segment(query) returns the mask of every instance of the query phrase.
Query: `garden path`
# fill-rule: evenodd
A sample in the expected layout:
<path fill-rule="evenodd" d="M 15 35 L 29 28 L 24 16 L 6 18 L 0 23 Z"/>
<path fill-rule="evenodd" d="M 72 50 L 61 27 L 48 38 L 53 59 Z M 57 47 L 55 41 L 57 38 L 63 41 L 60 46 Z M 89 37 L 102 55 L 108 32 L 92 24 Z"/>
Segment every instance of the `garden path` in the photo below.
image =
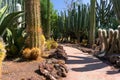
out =
<path fill-rule="evenodd" d="M 75 48 L 64 46 L 64 48 L 67 54 L 68 54 L 68 58 L 67 65 L 69 69 L 69 72 L 67 78 L 63 79 L 66 80 L 120 80 L 120 73 L 118 71 L 107 64 L 103 62 L 97 58 L 93 57 L 94 56 L 87 54 L 89 53 L 84 53 L 81 51 Z"/>

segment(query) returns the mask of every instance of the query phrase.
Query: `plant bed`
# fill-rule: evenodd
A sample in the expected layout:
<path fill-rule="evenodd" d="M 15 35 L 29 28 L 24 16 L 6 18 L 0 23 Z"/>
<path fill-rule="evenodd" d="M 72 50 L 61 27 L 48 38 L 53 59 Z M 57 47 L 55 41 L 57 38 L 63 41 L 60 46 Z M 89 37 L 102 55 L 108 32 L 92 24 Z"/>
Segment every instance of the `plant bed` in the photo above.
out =
<path fill-rule="evenodd" d="M 68 70 L 65 63 L 65 60 L 67 60 L 67 55 L 64 50 L 64 49 L 59 46 L 57 49 L 53 49 L 53 52 L 52 50 L 48 51 L 49 55 L 50 57 L 47 57 L 41 61 L 37 60 L 39 61 L 27 61 L 24 59 L 19 58 L 12 60 L 8 60 L 6 59 L 3 63 L 3 65 L 2 70 L 3 68 L 2 75 L 2 80 L 62 80 L 62 78 L 66 77 L 68 72 Z M 54 55 L 55 56 L 50 56 L 51 54 L 52 55 L 53 53 Z M 58 50 L 59 48 L 60 50 L 60 51 Z M 59 54 L 60 54 L 60 58 L 59 55 Z M 58 52 L 59 52 L 58 54 L 57 52 Z M 62 52 L 61 54 L 60 52 Z M 56 56 L 55 55 L 56 54 L 57 54 Z M 59 57 L 55 57 L 57 56 Z"/>

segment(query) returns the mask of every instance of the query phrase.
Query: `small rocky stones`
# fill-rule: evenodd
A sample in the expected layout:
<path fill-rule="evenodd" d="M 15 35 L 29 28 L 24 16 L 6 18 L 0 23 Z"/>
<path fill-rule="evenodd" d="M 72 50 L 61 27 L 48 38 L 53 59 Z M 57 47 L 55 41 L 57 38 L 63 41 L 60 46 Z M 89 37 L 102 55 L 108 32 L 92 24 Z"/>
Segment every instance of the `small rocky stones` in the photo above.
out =
<path fill-rule="evenodd" d="M 44 76 L 45 79 L 46 77 L 46 80 L 62 80 L 62 78 L 67 76 L 68 70 L 66 64 L 65 66 L 65 62 L 67 59 L 67 55 L 64 49 L 63 50 L 63 46 L 59 46 L 56 48 L 57 49 L 50 53 L 51 54 L 47 57 L 49 58 L 47 59 L 43 62 L 40 63 L 39 68 L 40 74 Z"/>
<path fill-rule="evenodd" d="M 109 56 L 109 61 L 113 64 L 114 64 L 119 67 L 120 67 L 120 54 L 114 54 Z"/>
<path fill-rule="evenodd" d="M 67 55 L 65 51 L 62 46 L 58 46 L 58 48 L 54 51 L 56 52 L 51 53 L 48 58 L 52 58 L 64 60 L 66 61 L 67 59 Z"/>
<path fill-rule="evenodd" d="M 68 72 L 68 70 L 64 62 L 60 60 L 54 59 L 49 59 L 44 62 L 40 63 L 39 68 L 41 75 L 43 75 L 46 79 L 47 80 L 58 80 L 62 78 L 62 77 L 66 77 Z"/>

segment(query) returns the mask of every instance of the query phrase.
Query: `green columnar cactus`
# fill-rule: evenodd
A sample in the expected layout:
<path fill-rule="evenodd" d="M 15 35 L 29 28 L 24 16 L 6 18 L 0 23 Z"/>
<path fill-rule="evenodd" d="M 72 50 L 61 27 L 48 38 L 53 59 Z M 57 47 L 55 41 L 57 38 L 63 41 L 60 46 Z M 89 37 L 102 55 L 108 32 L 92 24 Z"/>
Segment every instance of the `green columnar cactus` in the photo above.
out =
<path fill-rule="evenodd" d="M 47 0 L 47 28 L 46 32 L 47 30 L 46 34 L 47 32 L 46 37 L 48 39 L 50 39 L 51 30 L 50 23 L 50 0 Z"/>
<path fill-rule="evenodd" d="M 96 23 L 96 19 L 95 10 L 96 12 L 95 6 L 96 0 L 89 0 L 91 1 L 90 12 L 90 33 L 89 37 L 90 35 L 89 39 L 90 47 L 92 47 L 92 46 L 95 42 L 95 31 Z"/>
<path fill-rule="evenodd" d="M 111 22 L 112 24 L 111 18 L 114 17 L 113 7 L 112 4 L 111 0 L 96 0 L 96 11 L 97 9 L 96 13 L 97 23 L 96 21 L 97 28 L 99 26 L 103 28 L 108 28 L 108 26 L 111 27 Z M 109 23 L 109 24 L 108 25 L 108 23 Z"/>
<path fill-rule="evenodd" d="M 31 49 L 36 48 L 37 52 L 38 50 L 39 48 L 40 50 L 39 51 L 42 51 L 43 47 L 42 49 L 42 45 L 41 36 L 43 35 L 42 32 L 41 24 L 40 13 L 40 0 L 25 0 L 25 5 L 26 17 L 25 15 L 26 19 L 25 22 L 26 20 L 26 29 L 27 35 L 26 44 L 26 48 L 30 48 Z M 44 52 L 39 52 L 37 57 L 41 57 L 41 53 L 42 53 Z M 36 53 L 35 54 L 37 54 L 36 51 L 32 51 Z M 33 54 L 35 53 L 31 53 Z"/>
<path fill-rule="evenodd" d="M 115 13 L 116 12 L 119 23 L 120 23 L 120 4 L 119 6 L 120 0 L 112 0 L 113 5 L 114 9 Z"/>

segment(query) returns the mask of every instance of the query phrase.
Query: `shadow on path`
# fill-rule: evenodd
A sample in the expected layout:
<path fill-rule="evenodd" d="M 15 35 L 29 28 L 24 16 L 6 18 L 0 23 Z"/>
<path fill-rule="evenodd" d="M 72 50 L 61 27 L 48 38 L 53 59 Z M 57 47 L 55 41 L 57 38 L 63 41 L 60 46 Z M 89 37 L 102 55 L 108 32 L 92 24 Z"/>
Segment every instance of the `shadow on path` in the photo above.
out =
<path fill-rule="evenodd" d="M 96 63 L 92 64 L 89 64 L 84 67 L 80 68 L 82 67 L 78 68 L 72 68 L 73 72 L 74 71 L 80 72 L 91 71 L 103 68 L 107 66 L 108 65 L 103 65 L 103 63 Z"/>
<path fill-rule="evenodd" d="M 120 73 L 120 71 L 118 70 L 116 71 L 107 71 L 107 74 L 112 75 Z"/>
<path fill-rule="evenodd" d="M 72 68 L 73 71 L 80 72 L 91 71 L 103 68 L 107 66 L 107 64 L 103 64 L 103 62 L 96 58 L 91 57 L 87 56 L 89 57 L 85 57 L 81 56 L 83 57 L 77 56 L 73 56 L 69 55 L 70 56 L 67 56 L 72 58 L 67 61 L 67 64 L 76 64 L 81 65 L 79 64 L 84 65 L 86 66 L 84 67 L 76 68 Z M 75 59 L 71 59 L 73 58 L 77 58 Z"/>
<path fill-rule="evenodd" d="M 70 57 L 78 58 L 76 60 L 70 59 L 67 61 L 67 64 L 84 64 L 91 63 L 100 62 L 100 60 L 87 57 L 83 57 L 73 56 L 67 56 Z"/>

